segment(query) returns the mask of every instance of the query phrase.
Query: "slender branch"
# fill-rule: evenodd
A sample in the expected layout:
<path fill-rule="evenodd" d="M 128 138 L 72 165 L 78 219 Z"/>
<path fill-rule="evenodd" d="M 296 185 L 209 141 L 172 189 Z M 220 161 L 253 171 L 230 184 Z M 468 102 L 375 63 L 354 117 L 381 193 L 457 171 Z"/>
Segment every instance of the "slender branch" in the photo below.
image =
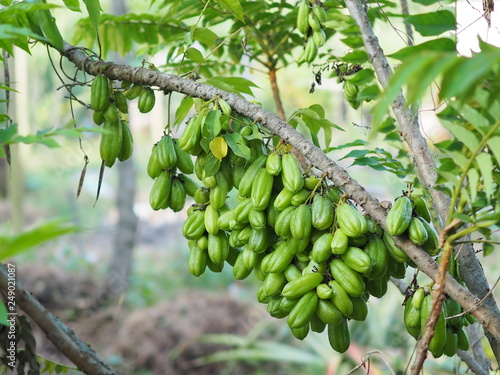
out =
<path fill-rule="evenodd" d="M 251 103 L 237 95 L 191 80 L 146 69 L 100 61 L 92 61 L 79 49 L 66 44 L 65 49 L 65 56 L 79 68 L 92 75 L 105 74 L 109 79 L 125 80 L 138 84 L 156 86 L 163 90 L 174 91 L 187 95 L 205 100 L 210 100 L 218 96 L 226 101 L 233 110 L 260 123 L 295 148 L 312 162 L 314 166 L 326 174 L 330 180 L 345 191 L 385 230 L 385 210 L 377 199 L 367 192 L 363 186 L 349 176 L 345 170 L 326 156 L 322 151 L 294 129 L 275 115 L 266 111 L 256 104 Z M 466 309 L 472 308 L 474 316 L 481 322 L 485 330 L 490 332 L 492 336 L 500 340 L 500 316 L 486 306 L 478 305 L 479 299 L 462 286 L 451 276 L 447 275 L 445 291 L 450 297 L 454 299 Z M 396 245 L 402 248 L 421 270 L 434 280 L 437 275 L 438 267 L 436 263 L 424 250 L 405 239 L 395 238 Z"/>
<path fill-rule="evenodd" d="M 409 46 L 410 46 L 414 45 L 413 32 L 411 24 L 407 23 L 405 23 L 405 27 L 407 38 L 407 42 Z M 408 3 L 407 0 L 401 0 L 401 2 L 402 14 L 407 16 L 409 13 Z"/>
<path fill-rule="evenodd" d="M 471 353 L 467 352 L 469 351 L 458 350 L 457 355 L 467 364 L 469 368 L 474 374 L 479 375 L 490 375 L 490 371 L 486 368 L 486 370 L 479 362 L 475 360 Z"/>
<path fill-rule="evenodd" d="M 118 373 L 103 362 L 91 347 L 76 336 L 76 334 L 62 322 L 43 307 L 34 296 L 16 281 L 16 303 L 45 333 L 61 352 L 77 366 L 78 370 L 90 375 L 118 375 Z M 0 289 L 7 292 L 8 288 L 8 272 L 6 266 L 2 264 L 0 267 Z"/>
<path fill-rule="evenodd" d="M 278 116 L 284 121 L 286 121 L 286 117 L 281 98 L 277 81 L 276 70 L 275 66 L 269 70 L 269 78 L 271 85 L 271 86 L 273 93 L 274 100 L 277 110 Z"/>
<path fill-rule="evenodd" d="M 419 179 L 425 187 L 429 190 L 441 222 L 446 224 L 450 202 L 450 198 L 436 187 L 437 180 L 436 165 L 425 140 L 420 132 L 417 117 L 407 107 L 402 92 L 391 105 L 396 118 L 400 126 L 402 136 L 411 151 Z M 362 4 L 359 0 L 346 0 L 346 5 L 351 15 L 356 21 L 360 29 L 365 48 L 379 80 L 383 87 L 387 87 L 392 71 L 369 21 Z M 458 255 L 461 276 L 472 293 L 481 298 L 487 295 L 490 287 L 472 246 L 468 243 Z M 491 335 L 486 328 L 485 332 L 496 358 L 500 362 L 500 341 Z M 485 301 L 484 305 L 495 316 L 497 321 L 500 319 L 500 312 L 494 299 L 491 295 Z M 422 269 L 427 274 L 429 273 Z"/>

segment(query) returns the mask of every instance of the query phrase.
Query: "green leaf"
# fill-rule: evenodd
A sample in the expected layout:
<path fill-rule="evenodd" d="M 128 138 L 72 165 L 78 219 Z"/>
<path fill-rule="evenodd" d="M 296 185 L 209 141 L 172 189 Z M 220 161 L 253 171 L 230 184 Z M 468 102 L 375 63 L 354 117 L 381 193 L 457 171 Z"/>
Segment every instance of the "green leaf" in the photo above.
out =
<path fill-rule="evenodd" d="M 174 125 L 179 126 L 185 118 L 191 109 L 194 103 L 193 97 L 187 96 L 186 97 L 182 99 L 180 104 L 176 111 L 175 116 Z"/>
<path fill-rule="evenodd" d="M 380 91 L 378 85 L 374 84 L 375 85 L 371 85 L 364 88 L 358 93 L 357 98 L 361 100 L 370 101 L 372 100 L 379 95 Z"/>
<path fill-rule="evenodd" d="M 500 165 L 500 136 L 494 136 L 487 141 L 488 148 L 490 153 L 492 153 L 496 160 L 496 165 Z"/>
<path fill-rule="evenodd" d="M 239 0 L 219 0 L 219 1 L 223 7 L 230 10 L 234 14 L 237 19 L 244 23 L 245 23 L 244 19 L 243 10 Z"/>
<path fill-rule="evenodd" d="M 373 70 L 369 69 L 363 69 L 351 76 L 346 76 L 345 79 L 358 86 L 366 84 L 372 82 L 374 79 L 374 74 Z"/>
<path fill-rule="evenodd" d="M 58 237 L 67 234 L 76 232 L 80 230 L 79 228 L 68 224 L 66 220 L 61 219 L 57 219 L 42 224 L 20 234 L 11 236 L 0 236 L 0 261 L 3 261 L 12 257 L 31 248 Z"/>
<path fill-rule="evenodd" d="M 252 91 L 250 87 L 259 87 L 253 82 L 241 77 L 213 77 L 206 80 L 205 83 L 219 88 L 226 91 L 236 93 L 242 93 L 254 96 Z"/>
<path fill-rule="evenodd" d="M 476 200 L 477 196 L 478 187 L 479 181 L 480 176 L 476 169 L 470 169 L 467 175 L 468 183 L 468 187 L 470 194 L 471 200 L 474 201 Z"/>
<path fill-rule="evenodd" d="M 84 3 L 89 14 L 89 17 L 92 24 L 93 25 L 96 32 L 98 31 L 100 16 L 100 7 L 99 0 L 83 0 Z"/>
<path fill-rule="evenodd" d="M 414 26 L 415 30 L 423 36 L 433 36 L 438 35 L 446 31 L 455 30 L 456 26 L 456 22 L 454 14 L 448 10 L 440 10 L 438 11 L 422 14 L 413 15 L 406 18 L 405 22 L 410 24 Z"/>
<path fill-rule="evenodd" d="M 439 38 L 434 40 L 429 41 L 413 46 L 405 47 L 394 53 L 387 56 L 397 59 L 403 60 L 413 55 L 429 51 L 444 52 L 456 52 L 456 43 L 452 39 L 448 38 Z"/>
<path fill-rule="evenodd" d="M 214 32 L 207 28 L 203 27 L 198 27 L 193 31 L 192 38 L 209 47 L 213 47 L 216 45 L 216 41 L 219 37 Z"/>
<path fill-rule="evenodd" d="M 238 133 L 227 133 L 223 135 L 223 136 L 230 149 L 234 152 L 234 154 L 243 158 L 247 161 L 251 159 L 251 152 L 250 148 L 246 144 L 244 138 Z"/>
<path fill-rule="evenodd" d="M 17 132 L 18 126 L 17 124 L 11 124 L 10 126 L 4 129 L 0 129 L 0 144 L 4 144 L 9 143 L 14 137 Z"/>
<path fill-rule="evenodd" d="M 470 58 L 459 58 L 455 64 L 451 66 L 444 72 L 439 95 L 439 99 L 449 98 L 454 96 L 459 97 L 484 81 L 484 77 L 491 69 L 494 65 L 500 63 L 500 50 L 492 52 L 485 52 L 477 54 Z"/>
<path fill-rule="evenodd" d="M 207 154 L 207 155 L 204 166 L 205 174 L 206 178 L 214 175 L 219 171 L 220 167 L 221 161 L 217 158 L 211 152 Z"/>
<path fill-rule="evenodd" d="M 358 64 L 362 64 L 368 61 L 368 56 L 366 52 L 365 51 L 357 50 L 359 51 L 354 51 L 347 54 L 343 57 L 342 56 L 342 60 L 349 63 Z"/>
<path fill-rule="evenodd" d="M 79 12 L 81 12 L 79 1 L 80 0 L 63 0 L 64 3 L 66 7 L 72 11 Z"/>
<path fill-rule="evenodd" d="M 467 215 L 458 213 L 454 213 L 452 216 L 452 218 L 456 218 L 465 223 L 471 222 L 471 218 Z"/>
<path fill-rule="evenodd" d="M 185 57 L 190 60 L 194 61 L 198 63 L 204 63 L 205 61 L 205 59 L 200 51 L 195 48 L 191 47 L 187 49 L 185 53 Z"/>
<path fill-rule="evenodd" d="M 223 137 L 220 136 L 215 138 L 210 142 L 210 149 L 215 157 L 220 160 L 221 160 L 227 155 L 228 151 L 228 146 L 226 142 Z"/>
<path fill-rule="evenodd" d="M 487 195 L 488 202 L 493 192 L 493 175 L 492 177 L 493 164 L 491 158 L 488 154 L 483 152 L 476 156 L 476 162 L 481 172 L 483 180 L 484 186 L 484 190 Z"/>
<path fill-rule="evenodd" d="M 441 121 L 442 125 L 451 132 L 452 135 L 466 146 L 469 150 L 473 152 L 477 151 L 479 145 L 479 141 L 476 136 L 474 132 L 471 131 L 460 125 L 458 125 L 449 121 Z"/>
<path fill-rule="evenodd" d="M 64 49 L 63 43 L 63 39 L 56 24 L 55 19 L 51 14 L 49 10 L 39 10 L 34 12 L 35 18 L 43 32 L 49 43 L 61 51 Z"/>
<path fill-rule="evenodd" d="M 494 246 L 493 244 L 486 242 L 484 242 L 482 248 L 483 252 L 483 256 L 485 257 L 489 255 L 493 252 L 495 247 Z"/>

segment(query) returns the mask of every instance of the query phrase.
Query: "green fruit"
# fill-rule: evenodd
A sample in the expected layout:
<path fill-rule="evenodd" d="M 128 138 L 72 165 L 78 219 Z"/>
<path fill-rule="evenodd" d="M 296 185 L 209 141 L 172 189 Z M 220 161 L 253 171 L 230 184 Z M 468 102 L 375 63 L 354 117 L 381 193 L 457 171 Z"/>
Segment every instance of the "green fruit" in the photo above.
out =
<path fill-rule="evenodd" d="M 248 168 L 242 178 L 239 184 L 238 190 L 241 197 L 250 197 L 254 180 L 256 176 L 258 171 L 262 169 L 266 162 L 266 155 L 261 155 L 255 159 Z"/>
<path fill-rule="evenodd" d="M 197 277 L 201 276 L 205 271 L 207 264 L 207 252 L 201 249 L 194 244 L 190 244 L 189 248 L 190 252 L 188 262 L 188 268 L 191 274 Z"/>
<path fill-rule="evenodd" d="M 253 209 L 252 202 L 251 198 L 247 198 L 238 204 L 234 209 L 234 214 L 233 216 L 235 221 L 239 223 L 245 223 L 245 224 L 249 222 L 249 215 L 251 210 Z"/>
<path fill-rule="evenodd" d="M 449 357 L 452 357 L 456 355 L 458 348 L 458 335 L 456 331 L 451 326 L 447 326 L 446 329 L 446 339 L 443 351 L 443 355 L 444 354 Z"/>
<path fill-rule="evenodd" d="M 277 216 L 274 228 L 276 234 L 282 237 L 286 237 L 290 235 L 290 224 L 291 218 L 293 214 L 296 209 L 297 208 L 293 206 L 289 206 L 280 213 Z"/>
<path fill-rule="evenodd" d="M 218 221 L 219 217 L 219 213 L 217 209 L 215 209 L 212 205 L 208 204 L 205 210 L 204 221 L 204 222 L 206 230 L 209 234 L 216 234 L 219 230 Z"/>
<path fill-rule="evenodd" d="M 299 328 L 307 324 L 310 320 L 313 314 L 315 313 L 318 302 L 318 298 L 315 291 L 310 291 L 302 296 L 290 312 L 288 316 L 287 323 L 290 328 Z"/>
<path fill-rule="evenodd" d="M 290 191 L 295 193 L 302 189 L 304 185 L 304 180 L 301 168 L 297 160 L 293 154 L 289 153 L 282 156 L 282 171 L 281 175 L 284 188 Z"/>
<path fill-rule="evenodd" d="M 313 202 L 311 206 L 312 218 L 312 225 L 316 228 L 320 230 L 325 230 L 329 228 L 333 224 L 334 216 L 334 211 L 332 203 L 330 199 L 325 196 L 317 195 L 313 197 Z"/>
<path fill-rule="evenodd" d="M 302 276 L 302 274 L 301 272 L 295 265 L 291 264 L 285 269 L 284 274 L 286 278 L 289 282 L 293 280 Z"/>
<path fill-rule="evenodd" d="M 367 225 L 365 217 L 356 209 L 356 207 L 348 203 L 344 203 L 337 206 L 336 214 L 337 222 L 340 228 L 348 236 L 354 238 L 359 236 L 363 234 L 367 231 Z"/>
<path fill-rule="evenodd" d="M 229 244 L 227 236 L 224 231 L 220 231 L 215 234 L 208 234 L 208 255 L 210 260 L 214 263 L 219 264 L 224 262 L 227 258 L 229 254 Z"/>
<path fill-rule="evenodd" d="M 342 313 L 335 306 L 331 301 L 323 299 L 319 299 L 317 304 L 316 311 L 317 316 L 324 322 L 327 324 L 337 325 L 342 323 L 342 321 L 344 318 Z"/>
<path fill-rule="evenodd" d="M 141 94 L 143 90 L 143 86 L 135 84 L 124 93 L 125 97 L 129 100 L 132 100 L 136 98 Z"/>
<path fill-rule="evenodd" d="M 171 190 L 172 183 L 170 174 L 164 171 L 157 177 L 153 184 L 151 191 L 150 190 L 149 202 L 154 211 L 155 210 L 164 209 L 168 207 Z M 190 239 L 196 239 L 194 238 L 187 238 Z"/>
<path fill-rule="evenodd" d="M 334 254 L 341 255 L 347 250 L 349 237 L 344 233 L 342 229 L 339 228 L 334 232 L 331 244 L 332 253 Z"/>
<path fill-rule="evenodd" d="M 333 235 L 330 233 L 326 233 L 319 237 L 316 241 L 313 246 L 312 250 L 310 254 L 310 258 L 316 262 L 320 263 L 325 261 L 332 256 L 331 241 L 332 243 Z"/>
<path fill-rule="evenodd" d="M 297 20 L 296 23 L 298 31 L 305 36 L 307 35 L 310 26 L 309 25 L 309 18 L 308 18 L 310 11 L 309 5 L 307 0 L 301 0 L 298 6 Z"/>
<path fill-rule="evenodd" d="M 119 161 L 123 161 L 127 160 L 132 156 L 133 150 L 133 136 L 131 132 L 130 128 L 126 122 L 120 119 L 121 123 L 121 127 L 122 133 L 120 149 L 118 156 Z"/>
<path fill-rule="evenodd" d="M 279 295 L 279 294 L 285 285 L 287 281 L 285 277 L 283 272 L 278 273 L 268 273 L 261 287 L 264 289 L 264 293 L 271 297 Z"/>
<path fill-rule="evenodd" d="M 298 328 L 290 328 L 291 332 L 292 332 L 293 336 L 299 340 L 302 340 L 306 338 L 310 328 L 309 324 L 308 324 Z"/>
<path fill-rule="evenodd" d="M 99 112 L 104 111 L 108 105 L 110 96 L 110 91 L 108 78 L 103 75 L 99 75 L 94 78 L 91 87 L 91 105 L 93 110 Z"/>
<path fill-rule="evenodd" d="M 326 326 L 326 323 L 325 323 L 320 319 L 316 313 L 314 313 L 311 317 L 309 323 L 309 324 L 311 331 L 319 333 L 321 333 L 325 330 Z"/>
<path fill-rule="evenodd" d="M 159 141 L 157 145 L 158 161 L 162 169 L 169 169 L 174 167 L 177 161 L 177 156 L 174 145 L 174 142 L 171 136 L 166 134 L 162 136 L 161 140 Z"/>
<path fill-rule="evenodd" d="M 321 29 L 319 30 L 314 30 L 312 36 L 313 41 L 316 46 L 320 47 L 324 45 L 326 41 L 326 36 L 325 32 Z"/>
<path fill-rule="evenodd" d="M 425 296 L 425 291 L 423 288 L 419 288 L 414 292 L 412 301 L 413 307 L 414 308 L 418 310 L 420 310 L 422 306 L 423 300 Z"/>
<path fill-rule="evenodd" d="M 193 196 L 195 202 L 199 204 L 209 203 L 209 191 L 208 189 L 203 187 L 199 187 L 195 192 Z"/>
<path fill-rule="evenodd" d="M 404 312 L 404 322 L 407 332 L 417 340 L 419 339 L 421 331 L 421 312 L 413 307 L 412 300 L 413 297 L 410 297 L 406 302 Z"/>
<path fill-rule="evenodd" d="M 141 92 L 139 96 L 138 103 L 138 108 L 141 113 L 146 113 L 150 112 L 153 108 L 155 104 L 155 95 L 153 91 L 150 87 L 145 87 Z"/>
<path fill-rule="evenodd" d="M 313 31 L 320 31 L 321 29 L 321 24 L 319 20 L 314 13 L 315 12 L 310 12 L 308 15 L 308 22 Z"/>
<path fill-rule="evenodd" d="M 312 215 L 310 205 L 302 204 L 295 209 L 291 215 L 290 222 L 290 233 L 293 237 L 297 239 L 302 239 L 307 238 L 311 235 L 312 221 Z"/>
<path fill-rule="evenodd" d="M 458 340 L 457 345 L 458 345 L 458 349 L 465 351 L 467 351 L 468 350 L 470 345 L 468 337 L 464 329 L 464 327 L 459 327 L 457 330 L 457 336 Z"/>
<path fill-rule="evenodd" d="M 247 247 L 256 253 L 261 253 L 265 251 L 270 246 L 274 243 L 275 237 L 274 232 L 267 227 L 261 229 L 251 229 L 249 238 L 247 243 Z"/>
<path fill-rule="evenodd" d="M 431 217 L 430 212 L 425 201 L 423 197 L 419 195 L 412 195 L 413 204 L 415 205 L 414 209 L 416 213 L 429 223 L 432 221 Z"/>
<path fill-rule="evenodd" d="M 106 132 L 102 134 L 100 145 L 100 154 L 101 158 L 104 162 L 107 167 L 112 167 L 114 164 L 116 159 L 119 155 L 122 141 L 122 124 L 120 121 L 112 122 L 105 121 L 103 127 Z"/>
<path fill-rule="evenodd" d="M 158 160 L 158 150 L 157 145 L 156 143 L 153 147 L 152 151 L 149 158 L 147 168 L 147 172 L 149 176 L 150 177 L 154 179 L 155 178 L 162 172 L 162 168 Z"/>
<path fill-rule="evenodd" d="M 103 112 L 94 111 L 93 114 L 93 122 L 97 125 L 101 125 L 105 120 Z"/>
<path fill-rule="evenodd" d="M 362 277 L 359 273 L 352 269 L 345 263 L 340 259 L 333 259 L 330 264 L 330 271 L 333 278 L 338 281 L 350 296 L 357 297 L 361 296 L 363 294 L 365 286 L 364 281 Z"/>
<path fill-rule="evenodd" d="M 323 4 L 315 4 L 313 7 L 313 12 L 318 19 L 322 24 L 327 21 L 327 15 L 325 10 L 322 5 Z"/>
<path fill-rule="evenodd" d="M 370 295 L 371 295 L 377 298 L 382 298 L 387 292 L 388 281 L 389 280 L 384 277 L 372 280 L 366 280 L 365 283 L 367 289 Z"/>
<path fill-rule="evenodd" d="M 344 353 L 349 348 L 350 344 L 350 336 L 348 324 L 346 319 L 344 318 L 340 324 L 336 325 L 329 324 L 327 332 L 328 332 L 328 337 L 330 345 L 334 350 L 340 353 Z"/>
<path fill-rule="evenodd" d="M 181 173 L 177 175 L 179 179 L 182 183 L 185 189 L 186 194 L 189 196 L 194 197 L 195 194 L 199 187 L 198 186 L 192 179 L 184 174 Z"/>
<path fill-rule="evenodd" d="M 316 288 L 323 280 L 323 275 L 319 273 L 308 273 L 294 279 L 288 282 L 283 289 L 281 293 L 283 297 L 292 298 L 297 298 Z"/>
<path fill-rule="evenodd" d="M 422 218 L 420 218 L 420 220 L 424 226 L 427 232 L 428 236 L 428 237 L 427 241 L 423 244 L 423 248 L 429 255 L 434 256 L 438 255 L 440 251 L 438 234 L 437 233 L 433 226 L 426 221 Z"/>
<path fill-rule="evenodd" d="M 266 215 L 263 211 L 259 211 L 253 208 L 252 208 L 249 213 L 248 217 L 249 223 L 254 229 L 261 229 L 265 228 L 266 224 Z"/>
<path fill-rule="evenodd" d="M 215 176 L 216 183 L 215 187 L 210 188 L 210 194 L 209 192 L 210 199 L 210 203 L 214 208 L 219 209 L 225 205 L 226 200 L 228 192 L 228 183 L 226 178 L 224 174 L 218 171 Z"/>
<path fill-rule="evenodd" d="M 290 265 L 295 255 L 289 251 L 287 242 L 284 242 L 276 248 L 275 251 L 270 254 L 271 256 L 268 262 L 267 270 L 262 267 L 262 272 L 284 272 L 286 268 Z"/>
<path fill-rule="evenodd" d="M 171 209 L 175 212 L 181 211 L 184 207 L 186 200 L 186 192 L 183 183 L 175 176 L 172 180 L 170 195 L 169 200 L 169 205 Z"/>
<path fill-rule="evenodd" d="M 304 188 L 293 194 L 292 198 L 290 202 L 293 206 L 298 206 L 306 202 L 310 195 L 310 191 Z"/>
<path fill-rule="evenodd" d="M 182 228 L 182 233 L 185 238 L 189 240 L 196 240 L 200 238 L 205 232 L 204 217 L 204 211 L 196 210 L 189 214 L 187 218 L 184 222 Z"/>
<path fill-rule="evenodd" d="M 360 273 L 366 273 L 370 271 L 372 266 L 371 260 L 370 256 L 360 249 L 356 247 L 351 247 L 346 248 L 348 249 L 341 255 L 341 258 L 348 267 Z"/>
<path fill-rule="evenodd" d="M 316 289 L 316 293 L 318 294 L 318 298 L 327 300 L 331 299 L 332 295 L 332 290 L 327 284 L 321 283 Z"/>
<path fill-rule="evenodd" d="M 402 196 L 396 200 L 394 204 L 389 211 L 387 215 L 386 222 L 386 228 L 388 233 L 392 236 L 398 236 L 405 232 L 409 226 L 412 218 L 412 203 L 410 199 L 406 196 Z"/>
<path fill-rule="evenodd" d="M 384 232 L 383 237 L 383 241 L 386 247 L 386 249 L 388 253 L 393 260 L 398 263 L 403 263 L 409 261 L 409 258 L 406 253 L 403 252 L 400 248 L 395 245 L 394 241 L 390 235 L 386 232 Z"/>
<path fill-rule="evenodd" d="M 174 139 L 173 142 L 176 155 L 176 161 L 175 165 L 182 173 L 189 174 L 193 174 L 194 169 L 193 162 L 190 155 L 185 151 L 181 149 L 179 145 L 177 140 Z"/>
<path fill-rule="evenodd" d="M 348 318 L 354 320 L 360 321 L 364 321 L 366 318 L 368 313 L 368 309 L 366 301 L 363 297 L 351 297 L 351 300 L 353 304 L 353 310 L 351 314 L 346 316 Z"/>
<path fill-rule="evenodd" d="M 127 114 L 128 112 L 128 105 L 127 100 L 123 92 L 119 91 L 115 91 L 113 95 L 113 99 L 116 106 L 121 113 Z"/>
<path fill-rule="evenodd" d="M 351 314 L 353 310 L 353 305 L 352 301 L 343 286 L 339 282 L 335 280 L 330 280 L 328 284 L 332 291 L 332 295 L 331 300 L 334 305 L 346 316 Z"/>
<path fill-rule="evenodd" d="M 274 201 L 273 205 L 278 211 L 282 211 L 291 205 L 291 201 L 295 193 L 291 192 L 291 191 L 286 189 L 282 189 Z"/>
<path fill-rule="evenodd" d="M 280 174 L 282 169 L 282 162 L 281 157 L 278 153 L 274 152 L 273 152 L 268 155 L 268 156 L 266 160 L 266 164 L 265 168 L 267 172 L 271 175 L 276 176 Z"/>
<path fill-rule="evenodd" d="M 410 222 L 410 224 L 408 228 L 408 234 L 410 241 L 417 245 L 421 246 L 422 245 L 426 242 L 428 238 L 428 234 L 426 229 L 424 225 L 418 217 L 413 217 Z"/>
<path fill-rule="evenodd" d="M 389 256 L 386 249 L 385 245 L 383 241 L 380 237 L 376 236 L 371 236 L 364 248 L 364 252 L 370 257 L 372 266 L 371 270 L 364 275 L 369 279 L 378 279 L 383 277 L 387 273 Z"/>
<path fill-rule="evenodd" d="M 114 123 L 115 122 L 119 121 L 120 117 L 116 105 L 113 103 L 109 103 L 106 107 L 103 112 L 103 115 L 106 121 Z"/>
<path fill-rule="evenodd" d="M 261 168 L 256 174 L 252 188 L 251 193 L 252 203 L 255 210 L 262 211 L 267 208 L 272 194 L 274 178 L 273 175 L 269 174 L 265 168 Z"/>
<path fill-rule="evenodd" d="M 199 145 L 201 138 L 201 127 L 204 121 L 206 114 L 202 112 L 195 116 L 190 119 L 187 123 L 182 133 L 178 139 L 179 147 L 182 150 L 192 154 L 195 149 L 197 145 Z M 200 180 L 202 176 L 197 174 L 197 176 Z M 202 160 L 199 155 L 198 159 Z"/>

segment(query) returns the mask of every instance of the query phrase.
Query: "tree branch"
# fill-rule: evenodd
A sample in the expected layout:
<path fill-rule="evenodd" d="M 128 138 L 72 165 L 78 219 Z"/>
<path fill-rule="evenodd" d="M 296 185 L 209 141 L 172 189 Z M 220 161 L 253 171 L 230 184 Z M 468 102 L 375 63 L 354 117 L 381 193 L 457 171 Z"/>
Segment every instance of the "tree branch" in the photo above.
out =
<path fill-rule="evenodd" d="M 411 151 L 419 179 L 429 190 L 440 219 L 442 223 L 446 223 L 450 205 L 450 198 L 444 193 L 436 189 L 437 175 L 435 171 L 436 165 L 425 140 L 420 131 L 417 116 L 407 108 L 402 92 L 392 104 L 392 108 L 401 130 L 401 134 Z M 392 73 L 391 69 L 362 5 L 359 0 L 346 0 L 347 7 L 352 17 L 356 20 L 361 32 L 365 48 L 379 80 L 383 87 L 387 86 Z M 480 263 L 475 254 L 473 247 L 469 244 L 458 253 L 461 275 L 470 291 L 480 298 L 487 296 L 490 289 Z M 485 329 L 485 333 L 489 341 L 496 358 L 500 363 L 500 343 L 497 338 L 491 336 L 491 332 Z M 488 308 L 491 313 L 496 315 L 496 320 L 500 319 L 500 312 L 493 297 L 490 294 L 484 302 L 484 306 Z"/>
<path fill-rule="evenodd" d="M 117 375 L 119 374 L 103 362 L 91 347 L 79 339 L 74 332 L 42 306 L 35 297 L 20 284 L 16 280 L 16 304 L 44 331 L 47 336 L 65 356 L 75 364 L 80 371 L 90 375 Z M 6 266 L 2 264 L 0 267 L 0 289 L 6 292 L 8 291 L 8 272 Z"/>
<path fill-rule="evenodd" d="M 136 84 L 156 86 L 165 91 L 173 91 L 205 100 L 210 100 L 216 97 L 226 100 L 233 110 L 260 123 L 295 148 L 312 162 L 315 167 L 327 174 L 328 178 L 345 191 L 353 199 L 364 208 L 367 213 L 385 229 L 385 209 L 381 207 L 379 201 L 367 192 L 363 186 L 349 176 L 346 171 L 326 156 L 322 151 L 294 129 L 275 115 L 266 111 L 256 104 L 251 103 L 237 95 L 195 81 L 142 68 L 133 67 L 101 61 L 92 61 L 79 49 L 66 44 L 65 49 L 65 56 L 79 68 L 92 75 L 103 74 L 109 78 L 122 81 L 126 80 Z M 495 338 L 500 339 L 500 318 L 494 311 L 483 305 L 479 306 L 479 299 L 462 286 L 448 274 L 444 291 L 466 309 L 471 309 L 472 314 L 481 322 L 485 330 L 489 331 Z M 422 249 L 406 239 L 400 238 L 395 238 L 395 243 L 402 248 L 421 270 L 433 280 L 437 278 L 438 264 Z"/>

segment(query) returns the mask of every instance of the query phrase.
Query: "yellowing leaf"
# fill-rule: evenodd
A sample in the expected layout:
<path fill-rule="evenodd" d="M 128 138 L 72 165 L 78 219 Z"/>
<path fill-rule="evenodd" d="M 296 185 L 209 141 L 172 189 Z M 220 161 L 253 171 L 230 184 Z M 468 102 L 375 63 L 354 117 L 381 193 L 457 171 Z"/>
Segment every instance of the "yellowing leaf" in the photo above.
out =
<path fill-rule="evenodd" d="M 224 138 L 220 137 L 215 137 L 210 143 L 209 147 L 213 154 L 217 159 L 222 160 L 227 154 L 228 150 L 228 146 Z"/>

